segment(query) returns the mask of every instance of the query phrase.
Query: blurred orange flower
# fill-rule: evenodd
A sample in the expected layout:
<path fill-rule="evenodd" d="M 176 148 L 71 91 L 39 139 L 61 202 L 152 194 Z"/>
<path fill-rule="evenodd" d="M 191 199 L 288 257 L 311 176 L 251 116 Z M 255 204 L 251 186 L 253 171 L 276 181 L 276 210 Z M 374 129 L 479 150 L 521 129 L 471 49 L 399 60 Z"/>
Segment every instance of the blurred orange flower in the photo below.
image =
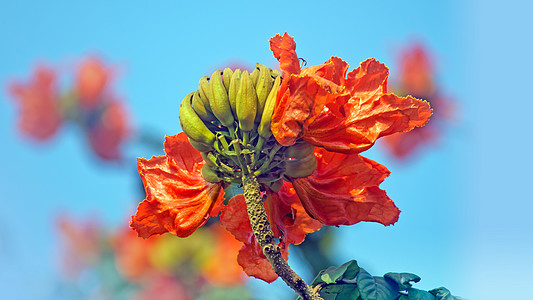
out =
<path fill-rule="evenodd" d="M 37 67 L 30 82 L 26 83 L 16 82 L 10 85 L 9 91 L 15 99 L 20 108 L 19 127 L 22 133 L 34 139 L 42 141 L 48 139 L 54 135 L 62 124 L 67 123 L 79 125 L 83 130 L 91 148 L 98 157 L 105 160 L 121 160 L 121 146 L 131 133 L 131 128 L 128 114 L 123 103 L 112 94 L 109 87 L 112 77 L 112 70 L 104 65 L 101 60 L 93 57 L 88 57 L 82 61 L 77 72 L 75 86 L 60 93 L 56 84 L 56 75 L 53 70 L 45 67 Z"/>
<path fill-rule="evenodd" d="M 36 140 L 43 141 L 52 137 L 58 130 L 63 120 L 58 99 L 58 94 L 56 84 L 56 76 L 53 70 L 46 67 L 41 66 L 36 68 L 31 80 L 27 83 L 16 82 L 11 84 L 9 90 L 19 106 L 20 112 L 18 124 L 22 133 Z"/>
<path fill-rule="evenodd" d="M 427 99 L 431 103 L 434 113 L 431 121 L 425 126 L 406 133 L 399 133 L 386 137 L 383 141 L 386 148 L 396 159 L 406 159 L 417 150 L 426 145 L 437 142 L 440 135 L 443 130 L 441 122 L 447 119 L 451 119 L 455 112 L 455 108 L 453 102 L 447 97 L 443 96 L 436 80 L 433 60 L 428 51 L 422 44 L 416 43 L 404 50 L 399 57 L 399 78 L 395 88 L 399 93 Z"/>
<path fill-rule="evenodd" d="M 64 272 L 67 278 L 75 278 L 79 275 L 81 271 L 97 262 L 100 258 L 102 252 L 100 240 L 101 236 L 101 229 L 99 224 L 92 218 L 84 222 L 79 222 L 68 216 L 61 216 L 57 222 L 57 226 L 60 238 L 63 245 L 63 252 L 61 256 L 61 264 Z"/>

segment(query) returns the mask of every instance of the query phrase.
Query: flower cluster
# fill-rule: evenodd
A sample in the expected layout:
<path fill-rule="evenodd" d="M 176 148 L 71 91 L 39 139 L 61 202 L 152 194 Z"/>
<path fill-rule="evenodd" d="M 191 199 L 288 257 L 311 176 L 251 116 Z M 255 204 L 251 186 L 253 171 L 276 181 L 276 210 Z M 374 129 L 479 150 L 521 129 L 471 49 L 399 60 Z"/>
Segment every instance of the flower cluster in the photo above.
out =
<path fill-rule="evenodd" d="M 168 236 L 160 236 L 144 240 L 139 238 L 127 227 L 114 231 L 105 230 L 104 226 L 93 217 L 89 219 L 80 221 L 70 216 L 62 216 L 58 221 L 58 231 L 62 247 L 60 255 L 60 261 L 63 272 L 69 284 L 83 285 L 82 275 L 91 275 L 107 298 L 114 298 L 129 292 L 131 299 L 151 299 L 155 296 L 159 299 L 195 299 L 200 292 L 206 293 L 214 289 L 223 289 L 227 292 L 233 288 L 239 288 L 244 284 L 246 276 L 235 260 L 241 244 L 217 223 L 199 229 L 195 235 L 183 240 L 172 239 Z"/>
<path fill-rule="evenodd" d="M 58 131 L 62 125 L 68 122 L 78 124 L 83 130 L 94 153 L 103 160 L 119 160 L 121 156 L 120 147 L 130 132 L 128 117 L 122 102 L 115 97 L 109 88 L 112 77 L 112 71 L 104 65 L 102 61 L 96 58 L 88 58 L 81 62 L 72 88 L 60 93 L 56 79 L 57 75 L 55 71 L 47 67 L 37 67 L 32 79 L 28 83 L 14 82 L 9 89 L 20 109 L 19 128 L 23 134 L 37 141 L 44 141 L 53 137 Z"/>
<path fill-rule="evenodd" d="M 242 183 L 242 177 L 254 176 L 259 183 L 268 217 L 283 256 L 287 258 L 289 245 L 302 243 L 306 234 L 319 230 L 322 225 L 350 225 L 363 221 L 378 222 L 384 225 L 391 225 L 397 221 L 400 211 L 379 185 L 390 173 L 385 167 L 358 154 L 372 146 L 378 138 L 398 132 L 406 132 L 427 122 L 432 112 L 428 103 L 409 96 L 403 98 L 387 92 L 388 68 L 374 59 L 369 59 L 348 73 L 348 64 L 335 56 L 323 64 L 301 69 L 293 38 L 286 34 L 273 36 L 269 46 L 280 63 L 281 73 L 258 64 L 254 72 L 235 70 L 214 71 L 212 77 L 201 78 L 198 91 L 187 95 L 180 108 L 180 121 L 184 133 L 166 137 L 164 148 L 167 155 L 138 160 L 138 168 L 148 196 L 139 205 L 137 213 L 132 219 L 131 226 L 142 237 L 169 232 L 180 237 L 187 237 L 211 217 L 220 215 L 221 225 L 243 244 L 237 259 L 247 274 L 270 282 L 278 278 L 258 244 L 251 227 L 244 195 L 237 195 L 224 203 L 224 188 L 231 184 Z"/>

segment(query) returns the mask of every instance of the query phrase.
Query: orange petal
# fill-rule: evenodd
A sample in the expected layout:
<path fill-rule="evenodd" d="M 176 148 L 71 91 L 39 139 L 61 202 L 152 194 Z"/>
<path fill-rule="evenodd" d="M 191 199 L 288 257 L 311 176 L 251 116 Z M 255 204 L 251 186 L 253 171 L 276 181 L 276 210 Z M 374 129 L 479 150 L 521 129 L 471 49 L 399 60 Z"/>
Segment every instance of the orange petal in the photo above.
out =
<path fill-rule="evenodd" d="M 300 74 L 300 63 L 295 51 L 296 47 L 296 42 L 295 44 L 294 39 L 286 33 L 282 36 L 278 34 L 270 39 L 270 48 L 273 52 L 274 56 L 280 63 L 280 69 L 285 72 L 285 76 L 292 74 Z"/>
<path fill-rule="evenodd" d="M 264 281 L 270 283 L 276 280 L 278 276 L 273 270 L 272 266 L 266 258 L 262 258 L 259 253 L 260 249 L 250 244 L 245 244 L 239 252 L 237 260 L 239 264 L 247 275 L 255 277 Z"/>
<path fill-rule="evenodd" d="M 317 79 L 308 75 L 304 76 L 299 76 L 291 75 L 289 78 L 284 80 L 279 92 L 271 123 L 271 130 L 277 141 L 284 146 L 289 146 L 293 144 L 304 135 L 304 128 L 307 121 L 313 119 L 324 107 L 326 103 L 338 101 L 343 102 L 348 95 L 331 94 L 331 87 L 318 82 Z"/>
<path fill-rule="evenodd" d="M 322 78 L 335 84 L 335 85 L 342 86 L 345 84 L 346 73 L 348 69 L 349 65 L 341 59 L 337 57 L 332 57 L 322 65 L 313 66 L 306 68 L 301 71 L 301 75 L 309 75 L 315 77 Z"/>
<path fill-rule="evenodd" d="M 276 237 L 282 236 L 282 241 L 287 248 L 289 244 L 298 245 L 304 241 L 306 235 L 320 229 L 322 224 L 309 216 L 303 207 L 291 184 L 285 181 L 281 189 L 278 193 L 268 193 L 265 203 L 266 208 L 269 215 L 269 220 Z"/>
<path fill-rule="evenodd" d="M 223 192 L 220 185 L 206 182 L 200 172 L 202 164 L 201 155 L 186 140 L 185 134 L 181 133 L 175 136 L 166 137 L 165 148 L 166 156 L 153 157 L 149 160 L 143 159 L 138 159 L 138 169 L 144 184 L 147 196 L 145 200 L 140 203 L 137 214 L 132 218 L 131 227 L 136 230 L 141 237 L 148 237 L 154 234 L 160 234 L 167 231 L 180 237 L 185 237 L 191 234 L 206 222 L 216 202 L 223 200 Z M 176 151 L 175 147 L 183 151 Z"/>
<path fill-rule="evenodd" d="M 231 198 L 225 208 L 222 212 L 220 217 L 220 221 L 223 227 L 228 231 L 238 240 L 244 243 L 249 243 L 253 236 L 253 232 L 249 220 L 247 212 L 245 200 L 243 195 L 239 194 Z"/>
<path fill-rule="evenodd" d="M 361 102 L 364 102 L 375 99 L 379 97 L 387 92 L 387 86 L 388 68 L 383 64 L 373 58 L 366 60 L 356 69 L 348 73 L 346 81 L 346 88 L 354 98 L 355 97 L 361 99 Z"/>
<path fill-rule="evenodd" d="M 351 98 L 344 107 L 347 115 L 346 119 L 340 119 L 331 111 L 325 112 L 316 117 L 313 123 L 308 126 L 304 139 L 312 144 L 323 147 L 331 151 L 346 153 L 359 153 L 371 147 L 379 137 L 398 132 L 406 132 L 418 126 L 424 126 L 433 112 L 427 102 L 410 97 L 401 97 L 391 94 L 385 94 L 374 100 L 366 102 L 360 102 L 358 98 Z"/>
<path fill-rule="evenodd" d="M 400 160 L 408 158 L 412 154 L 424 146 L 432 143 L 438 139 L 439 131 L 430 123 L 423 127 L 416 128 L 409 132 L 398 133 L 387 136 L 383 138 L 383 142 L 387 149 L 395 158 Z"/>
<path fill-rule="evenodd" d="M 329 152 L 318 147 L 315 151 L 318 161 L 317 169 L 309 177 L 293 179 L 293 186 L 308 214 L 326 225 L 332 226 L 343 225 L 351 225 L 363 221 L 378 222 L 385 225 L 390 225 L 397 221 L 400 211 L 388 197 L 383 190 L 379 189 L 379 184 L 389 175 L 389 171 L 383 166 L 371 160 L 356 154 L 349 155 L 338 153 Z"/>

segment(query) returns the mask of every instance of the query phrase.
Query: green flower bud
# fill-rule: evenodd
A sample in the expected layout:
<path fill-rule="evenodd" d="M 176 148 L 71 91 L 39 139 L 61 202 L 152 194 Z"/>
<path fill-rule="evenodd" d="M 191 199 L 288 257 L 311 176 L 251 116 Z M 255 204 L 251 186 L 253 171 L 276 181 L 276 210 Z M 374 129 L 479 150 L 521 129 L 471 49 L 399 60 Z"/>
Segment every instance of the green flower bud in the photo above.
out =
<path fill-rule="evenodd" d="M 248 71 L 243 71 L 241 75 L 241 79 L 239 88 L 236 99 L 236 105 L 237 117 L 239 122 L 239 126 L 241 130 L 246 131 L 250 131 L 254 129 L 255 124 L 254 122 L 257 111 L 257 95 L 251 79 L 249 75 Z"/>

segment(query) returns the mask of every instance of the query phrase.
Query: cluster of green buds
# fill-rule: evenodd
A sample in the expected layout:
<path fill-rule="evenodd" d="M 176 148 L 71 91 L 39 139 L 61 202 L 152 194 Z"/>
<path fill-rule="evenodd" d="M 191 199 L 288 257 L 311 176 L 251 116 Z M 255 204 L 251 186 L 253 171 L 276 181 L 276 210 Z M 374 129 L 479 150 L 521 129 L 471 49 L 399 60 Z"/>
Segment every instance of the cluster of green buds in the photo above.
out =
<path fill-rule="evenodd" d="M 199 151 L 206 162 L 202 170 L 202 176 L 209 182 L 242 183 L 242 177 L 252 173 L 259 181 L 276 192 L 281 188 L 283 180 L 308 176 L 316 169 L 317 163 L 313 152 L 314 146 L 302 141 L 288 147 L 281 146 L 273 136 L 270 127 L 278 90 L 282 79 L 280 72 L 257 63 L 252 73 L 238 69 L 233 71 L 228 68 L 216 71 L 209 77 L 205 76 L 200 79 L 198 90 L 187 95 L 180 106 L 179 118 L 181 126 L 193 147 Z"/>

